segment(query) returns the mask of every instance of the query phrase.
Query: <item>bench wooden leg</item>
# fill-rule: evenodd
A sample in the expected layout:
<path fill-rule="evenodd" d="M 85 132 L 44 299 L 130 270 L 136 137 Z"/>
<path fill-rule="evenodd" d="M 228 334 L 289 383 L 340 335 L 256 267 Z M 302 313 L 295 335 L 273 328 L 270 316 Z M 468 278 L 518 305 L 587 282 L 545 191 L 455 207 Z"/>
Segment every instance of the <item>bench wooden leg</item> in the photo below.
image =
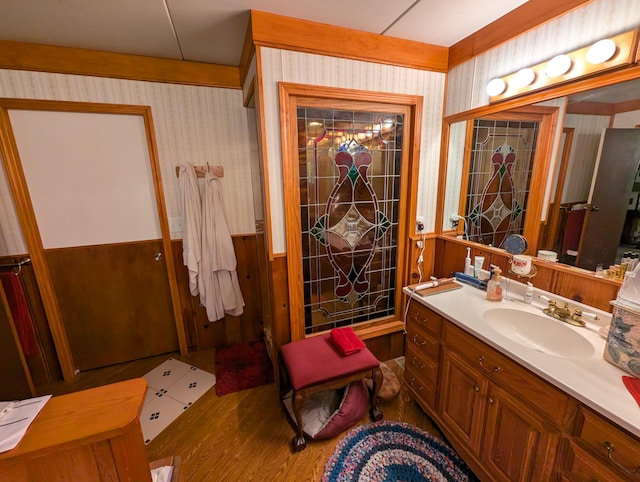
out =
<path fill-rule="evenodd" d="M 380 421 L 383 417 L 383 412 L 377 407 L 379 391 L 380 391 L 383 380 L 383 374 L 380 368 L 379 367 L 372 369 L 372 376 L 373 384 L 371 396 L 371 403 L 370 416 L 373 421 Z"/>
<path fill-rule="evenodd" d="M 292 441 L 292 446 L 293 452 L 298 452 L 306 448 L 306 442 L 303 431 L 302 420 L 302 407 L 304 400 L 304 396 L 299 393 L 294 391 L 292 395 L 293 406 L 293 410 L 296 421 L 296 430 L 297 432 Z"/>

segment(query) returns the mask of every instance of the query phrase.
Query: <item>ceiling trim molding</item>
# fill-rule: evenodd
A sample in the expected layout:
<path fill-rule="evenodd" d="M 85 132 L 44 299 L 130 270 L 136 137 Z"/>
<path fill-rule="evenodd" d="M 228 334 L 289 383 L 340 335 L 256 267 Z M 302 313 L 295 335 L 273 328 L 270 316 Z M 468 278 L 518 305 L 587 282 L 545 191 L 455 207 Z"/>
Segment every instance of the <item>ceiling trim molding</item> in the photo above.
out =
<path fill-rule="evenodd" d="M 445 73 L 448 69 L 449 48 L 341 27 L 298 19 L 252 10 L 250 25 L 254 45 L 330 56 Z"/>
<path fill-rule="evenodd" d="M 239 67 L 133 55 L 65 47 L 0 40 L 0 68 L 114 78 L 132 80 L 226 88 L 241 89 Z"/>
<path fill-rule="evenodd" d="M 493 48 L 573 10 L 578 8 L 594 0 L 564 0 L 560 2 L 556 0 L 530 0 L 453 45 L 449 49 L 449 57 L 448 70 L 480 54 Z"/>

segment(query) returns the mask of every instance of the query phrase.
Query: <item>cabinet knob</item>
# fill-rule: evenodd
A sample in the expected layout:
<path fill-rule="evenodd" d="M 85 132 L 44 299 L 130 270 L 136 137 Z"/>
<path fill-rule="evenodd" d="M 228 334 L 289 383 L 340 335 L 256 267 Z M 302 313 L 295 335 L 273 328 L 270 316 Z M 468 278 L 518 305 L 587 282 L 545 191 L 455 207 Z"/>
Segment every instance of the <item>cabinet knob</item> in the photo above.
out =
<path fill-rule="evenodd" d="M 478 392 L 479 390 L 479 386 L 475 385 L 474 386 L 473 388 L 474 392 Z"/>
<path fill-rule="evenodd" d="M 492 404 L 496 401 L 492 398 L 488 398 L 487 400 L 488 404 Z"/>
<path fill-rule="evenodd" d="M 413 341 L 416 345 L 421 346 L 422 346 L 426 345 L 426 341 L 422 340 L 420 343 L 418 340 L 417 334 L 416 336 L 414 333 L 413 337 Z"/>
<path fill-rule="evenodd" d="M 490 368 L 485 366 L 484 363 L 484 356 L 479 356 L 478 360 L 479 362 L 480 367 L 484 369 L 486 371 L 490 371 L 495 373 L 499 373 L 501 371 L 501 367 L 497 366 L 496 366 L 491 369 Z"/>
<path fill-rule="evenodd" d="M 412 364 L 417 367 L 421 369 L 425 368 L 425 365 L 423 364 L 418 364 L 417 362 L 417 358 L 414 356 L 412 359 Z"/>
<path fill-rule="evenodd" d="M 614 450 L 614 446 L 612 442 L 605 441 L 603 445 L 607 452 L 607 456 L 610 462 L 620 469 L 626 473 L 630 475 L 640 473 L 640 466 L 637 467 L 632 471 L 628 469 L 621 464 L 613 460 L 612 454 Z"/>
<path fill-rule="evenodd" d="M 424 388 L 422 385 L 418 386 L 417 387 L 415 383 L 416 381 L 415 377 L 412 377 L 409 383 L 411 386 L 412 387 L 418 391 L 422 391 Z"/>

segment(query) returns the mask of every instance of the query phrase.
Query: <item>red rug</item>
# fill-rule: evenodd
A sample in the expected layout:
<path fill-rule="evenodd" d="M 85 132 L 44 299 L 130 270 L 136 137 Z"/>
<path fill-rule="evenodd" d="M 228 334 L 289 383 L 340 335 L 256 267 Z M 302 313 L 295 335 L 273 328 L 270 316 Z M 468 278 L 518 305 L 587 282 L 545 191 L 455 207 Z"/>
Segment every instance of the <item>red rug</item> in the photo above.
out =
<path fill-rule="evenodd" d="M 225 348 L 217 349 L 215 356 L 216 394 L 220 396 L 239 391 L 264 385 L 274 381 L 272 365 L 264 341 L 256 340 Z"/>

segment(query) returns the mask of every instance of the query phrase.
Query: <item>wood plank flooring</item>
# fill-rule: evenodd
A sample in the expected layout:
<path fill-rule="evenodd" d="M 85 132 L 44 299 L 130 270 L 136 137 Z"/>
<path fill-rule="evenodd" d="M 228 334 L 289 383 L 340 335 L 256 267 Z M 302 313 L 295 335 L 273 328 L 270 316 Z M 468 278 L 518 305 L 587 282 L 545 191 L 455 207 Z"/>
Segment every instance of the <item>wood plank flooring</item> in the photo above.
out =
<path fill-rule="evenodd" d="M 280 401 L 276 383 L 219 397 L 212 388 L 147 446 L 148 457 L 150 461 L 173 455 L 180 455 L 184 482 L 253 481 L 319 481 L 325 465 L 341 436 L 325 441 L 309 441 L 305 450 L 296 454 L 291 453 L 291 442 L 294 432 Z M 56 384 L 41 392 L 57 395 L 142 376 L 170 356 L 214 373 L 214 350 L 206 350 L 183 356 L 171 354 L 81 373 L 71 382 Z M 398 397 L 380 405 L 385 419 L 403 421 L 413 424 L 440 438 L 442 434 L 427 415 L 402 390 Z M 402 368 L 393 361 L 388 364 L 400 377 Z M 370 422 L 368 416 L 359 423 Z"/>

